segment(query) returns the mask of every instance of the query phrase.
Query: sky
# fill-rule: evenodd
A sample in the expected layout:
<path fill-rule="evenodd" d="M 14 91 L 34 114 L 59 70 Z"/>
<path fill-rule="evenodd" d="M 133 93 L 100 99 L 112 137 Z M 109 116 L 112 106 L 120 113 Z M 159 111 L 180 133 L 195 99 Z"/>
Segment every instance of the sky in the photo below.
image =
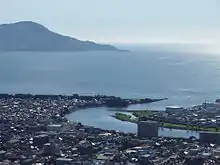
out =
<path fill-rule="evenodd" d="M 220 0 L 0 0 L 0 24 L 22 21 L 33 21 L 44 25 L 51 30 L 61 34 L 70 36 L 84 40 L 90 40 L 103 43 L 220 43 Z"/>

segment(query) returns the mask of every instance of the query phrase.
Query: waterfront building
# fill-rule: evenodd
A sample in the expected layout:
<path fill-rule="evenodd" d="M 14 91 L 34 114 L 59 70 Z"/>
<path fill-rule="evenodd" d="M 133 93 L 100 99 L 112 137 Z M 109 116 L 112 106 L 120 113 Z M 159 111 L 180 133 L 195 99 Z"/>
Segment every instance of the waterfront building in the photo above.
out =
<path fill-rule="evenodd" d="M 219 102 L 215 103 L 206 103 L 206 102 L 201 105 L 207 110 L 220 110 L 220 103 Z"/>
<path fill-rule="evenodd" d="M 199 134 L 200 142 L 205 143 L 215 143 L 220 144 L 220 132 L 200 132 Z"/>
<path fill-rule="evenodd" d="M 167 106 L 166 108 L 166 112 L 175 112 L 182 111 L 185 109 L 183 107 L 177 106 Z"/>
<path fill-rule="evenodd" d="M 157 137 L 158 135 L 158 122 L 152 121 L 140 121 L 138 124 L 138 129 L 137 131 L 138 137 Z"/>

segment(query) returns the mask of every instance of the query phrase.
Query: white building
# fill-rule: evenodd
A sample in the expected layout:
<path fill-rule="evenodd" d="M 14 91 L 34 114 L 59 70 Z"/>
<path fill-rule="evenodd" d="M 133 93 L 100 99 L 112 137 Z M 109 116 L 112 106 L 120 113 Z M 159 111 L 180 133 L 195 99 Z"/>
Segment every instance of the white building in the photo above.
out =
<path fill-rule="evenodd" d="M 182 111 L 185 109 L 183 107 L 177 106 L 167 106 L 166 109 L 167 112 L 175 112 Z"/>

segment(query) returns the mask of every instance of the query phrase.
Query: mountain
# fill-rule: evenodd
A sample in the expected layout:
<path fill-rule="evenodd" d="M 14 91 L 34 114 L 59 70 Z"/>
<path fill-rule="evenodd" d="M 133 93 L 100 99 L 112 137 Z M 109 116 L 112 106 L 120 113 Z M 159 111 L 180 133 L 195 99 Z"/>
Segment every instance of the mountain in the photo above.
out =
<path fill-rule="evenodd" d="M 105 45 L 99 44 L 89 41 L 82 41 L 75 38 L 73 38 L 66 36 L 61 35 L 51 31 L 42 25 L 29 21 L 22 21 L 24 22 L 20 22 L 9 24 L 4 24 L 0 25 L 0 50 L 3 51 L 117 51 L 119 50 L 115 47 L 110 45 Z"/>

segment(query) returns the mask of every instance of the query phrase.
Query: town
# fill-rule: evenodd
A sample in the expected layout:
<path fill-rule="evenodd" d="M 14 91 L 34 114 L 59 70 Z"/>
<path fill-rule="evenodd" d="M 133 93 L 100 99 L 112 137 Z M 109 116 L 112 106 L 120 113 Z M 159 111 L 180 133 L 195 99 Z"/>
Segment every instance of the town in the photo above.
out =
<path fill-rule="evenodd" d="M 0 165 L 29 165 L 33 164 L 37 165 L 50 164 L 64 165 L 69 164 L 86 164 L 90 165 L 92 164 L 121 165 L 123 164 L 134 165 L 215 165 L 220 164 L 220 146 L 218 129 L 219 115 L 220 105 L 218 108 L 218 103 L 200 105 L 189 110 L 182 109 L 176 111 L 174 106 L 165 112 L 153 112 L 148 115 L 138 119 L 137 134 L 119 132 L 114 130 L 104 130 L 69 121 L 65 117 L 65 115 L 82 108 L 95 107 L 104 106 L 109 99 L 114 101 L 115 97 L 101 96 L 80 96 L 76 94 L 71 96 L 53 95 L 26 95 L 20 94 L 16 95 L 0 94 L 0 129 Z M 211 133 L 209 129 L 205 132 L 201 131 L 199 140 L 193 137 L 186 139 L 182 138 L 158 137 L 158 130 L 159 122 L 166 122 L 171 120 L 180 124 L 190 123 L 193 126 L 198 124 L 202 128 L 217 128 Z"/>
<path fill-rule="evenodd" d="M 194 106 L 189 108 L 185 108 L 176 106 L 167 106 L 165 111 L 145 110 L 137 111 L 130 111 L 132 110 L 125 111 L 131 113 L 129 114 L 124 114 L 119 112 L 115 113 L 114 117 L 120 120 L 132 122 L 138 122 L 138 120 L 144 121 L 148 120 L 157 121 L 160 125 L 161 127 L 168 128 L 172 128 L 188 130 L 218 132 L 220 128 L 220 104 L 218 99 L 215 103 L 204 103 L 201 105 Z"/>

